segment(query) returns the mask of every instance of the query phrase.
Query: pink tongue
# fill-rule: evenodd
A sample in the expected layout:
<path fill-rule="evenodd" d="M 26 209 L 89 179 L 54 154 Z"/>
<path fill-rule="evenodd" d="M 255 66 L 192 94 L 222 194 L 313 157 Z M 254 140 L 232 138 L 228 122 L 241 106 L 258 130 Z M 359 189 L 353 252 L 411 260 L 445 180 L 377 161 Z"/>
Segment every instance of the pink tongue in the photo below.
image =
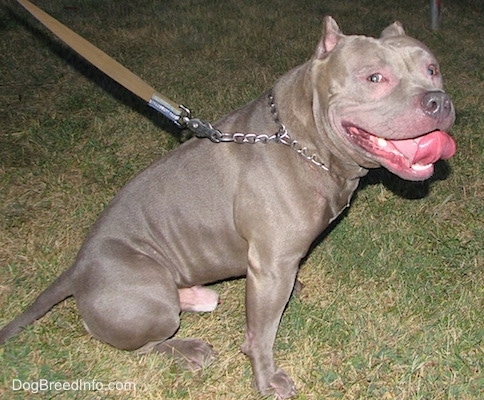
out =
<path fill-rule="evenodd" d="M 440 159 L 449 159 L 455 154 L 456 148 L 456 144 L 450 135 L 442 131 L 435 131 L 417 138 L 405 140 L 392 140 L 390 141 L 396 149 L 404 155 L 409 161 L 410 165 L 416 164 L 425 165 L 434 163 Z"/>

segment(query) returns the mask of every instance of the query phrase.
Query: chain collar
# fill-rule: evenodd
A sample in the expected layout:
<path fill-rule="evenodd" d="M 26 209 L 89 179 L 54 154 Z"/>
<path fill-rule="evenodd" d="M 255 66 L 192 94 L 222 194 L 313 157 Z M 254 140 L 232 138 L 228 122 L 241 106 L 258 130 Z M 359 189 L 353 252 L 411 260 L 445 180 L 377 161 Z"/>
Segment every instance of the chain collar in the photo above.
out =
<path fill-rule="evenodd" d="M 291 139 L 291 138 L 284 124 L 280 120 L 277 112 L 273 94 L 271 89 L 268 96 L 269 100 L 269 105 L 271 109 L 271 113 L 274 117 L 274 121 L 279 125 L 279 129 L 276 134 L 278 139 L 277 141 L 283 144 L 288 146 L 299 154 L 307 160 L 326 171 L 329 171 L 329 169 L 320 159 L 314 152 L 311 156 L 308 153 L 308 148 L 302 145 L 295 139 Z"/>
<path fill-rule="evenodd" d="M 309 155 L 308 148 L 302 145 L 295 139 L 291 138 L 285 126 L 280 120 L 277 111 L 273 94 L 271 89 L 268 95 L 270 110 L 275 122 L 280 127 L 274 135 L 247 133 L 223 133 L 219 130 L 215 128 L 208 122 L 198 119 L 191 119 L 186 122 L 188 128 L 195 133 L 196 137 L 201 138 L 209 138 L 213 143 L 228 142 L 232 142 L 241 144 L 248 143 L 250 144 L 275 142 L 288 146 L 310 162 L 326 171 L 330 170 L 320 159 L 316 154 Z"/>

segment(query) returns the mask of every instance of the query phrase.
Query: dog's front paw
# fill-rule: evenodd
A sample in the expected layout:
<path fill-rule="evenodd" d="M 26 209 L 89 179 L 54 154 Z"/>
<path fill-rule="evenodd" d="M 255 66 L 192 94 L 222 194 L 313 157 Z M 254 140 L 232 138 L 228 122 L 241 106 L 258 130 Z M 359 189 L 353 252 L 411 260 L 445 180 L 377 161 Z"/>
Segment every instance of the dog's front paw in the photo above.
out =
<path fill-rule="evenodd" d="M 271 379 L 269 384 L 270 386 L 264 390 L 260 390 L 263 395 L 267 395 L 274 394 L 276 399 L 287 399 L 292 397 L 297 394 L 297 390 L 293 381 L 282 369 L 278 369 L 274 374 Z"/>

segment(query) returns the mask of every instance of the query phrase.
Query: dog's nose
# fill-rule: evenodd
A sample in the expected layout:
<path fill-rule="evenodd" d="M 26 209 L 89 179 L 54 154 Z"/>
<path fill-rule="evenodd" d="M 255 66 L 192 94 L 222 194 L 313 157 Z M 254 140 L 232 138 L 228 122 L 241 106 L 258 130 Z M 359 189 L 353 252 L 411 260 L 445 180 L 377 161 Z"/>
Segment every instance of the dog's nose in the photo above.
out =
<path fill-rule="evenodd" d="M 442 121 L 450 115 L 452 108 L 452 103 L 449 96 L 445 92 L 439 91 L 430 91 L 425 94 L 422 98 L 421 102 L 424 112 L 431 117 L 439 121 Z"/>

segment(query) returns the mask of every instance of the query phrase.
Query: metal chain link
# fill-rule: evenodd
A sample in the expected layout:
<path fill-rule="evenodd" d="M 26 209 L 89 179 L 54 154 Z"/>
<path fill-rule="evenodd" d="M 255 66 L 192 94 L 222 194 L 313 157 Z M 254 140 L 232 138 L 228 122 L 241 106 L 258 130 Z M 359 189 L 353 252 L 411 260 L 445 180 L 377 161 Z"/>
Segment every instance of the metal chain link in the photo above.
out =
<path fill-rule="evenodd" d="M 228 142 L 234 142 L 240 144 L 248 143 L 251 144 L 260 143 L 279 142 L 277 133 L 273 135 L 245 133 L 223 133 L 219 130 L 215 128 L 208 122 L 198 119 L 192 119 L 187 122 L 187 127 L 195 133 L 197 138 L 209 138 L 213 143 Z"/>
<path fill-rule="evenodd" d="M 279 126 L 278 130 L 274 135 L 247 133 L 223 133 L 219 130 L 213 127 L 209 122 L 198 119 L 190 119 L 186 122 L 186 126 L 195 133 L 196 137 L 201 138 L 209 138 L 213 143 L 228 142 L 232 142 L 240 144 L 250 144 L 275 142 L 288 146 L 310 162 L 326 171 L 329 171 L 328 167 L 324 164 L 316 154 L 309 155 L 307 147 L 303 146 L 296 140 L 291 138 L 284 124 L 280 121 L 275 104 L 272 92 L 270 92 L 268 97 L 269 99 L 269 104 L 274 120 Z"/>

